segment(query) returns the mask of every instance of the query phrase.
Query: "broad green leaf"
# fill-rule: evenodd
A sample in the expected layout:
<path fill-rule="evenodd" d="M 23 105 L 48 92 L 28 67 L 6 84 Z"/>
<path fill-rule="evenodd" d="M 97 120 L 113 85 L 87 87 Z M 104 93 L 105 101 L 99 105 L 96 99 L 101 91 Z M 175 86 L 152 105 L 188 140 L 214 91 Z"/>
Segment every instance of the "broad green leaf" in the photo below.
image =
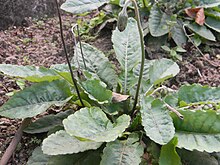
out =
<path fill-rule="evenodd" d="M 205 24 L 210 28 L 220 33 L 220 20 L 213 17 L 207 17 L 205 21 Z"/>
<path fill-rule="evenodd" d="M 195 151 L 190 151 L 183 149 L 178 149 L 177 151 L 183 162 L 188 165 L 219 165 L 218 161 L 215 158 L 215 157 L 210 154 L 205 152 L 201 152 L 194 150 Z"/>
<path fill-rule="evenodd" d="M 149 71 L 150 67 L 158 60 L 147 60 L 145 59 L 144 65 L 143 76 L 144 81 L 145 80 L 149 80 Z M 140 69 L 141 64 L 139 63 L 133 70 L 134 75 L 137 80 L 137 77 L 139 77 Z"/>
<path fill-rule="evenodd" d="M 177 25 L 176 23 L 175 25 L 171 30 L 171 36 L 174 41 L 176 44 L 176 45 L 180 46 L 184 46 L 182 45 L 185 44 L 187 40 L 186 36 L 183 30 L 182 23 L 178 22 L 177 21 Z"/>
<path fill-rule="evenodd" d="M 43 67 L 27 66 L 23 66 L 7 64 L 0 64 L 0 72 L 3 72 L 3 74 L 10 76 L 16 77 L 23 78 L 29 81 L 34 82 L 48 81 L 52 81 L 58 79 L 60 79 L 60 76 L 57 74 L 51 69 L 50 69 Z"/>
<path fill-rule="evenodd" d="M 194 111 L 190 110 L 179 110 L 180 113 L 184 116 L 184 120 L 180 120 L 176 115 L 172 113 L 172 116 L 175 127 L 176 132 L 175 136 L 179 137 L 178 138 L 178 147 L 180 148 L 184 148 L 191 151 L 194 150 L 212 152 L 219 152 L 220 150 L 220 115 L 216 112 L 212 110 L 202 111 L 198 110 Z"/>
<path fill-rule="evenodd" d="M 116 88 L 117 84 L 117 76 L 112 64 L 111 64 L 106 56 L 100 51 L 94 47 L 88 44 L 84 43 L 82 43 L 82 49 L 85 61 L 87 71 L 98 75 L 99 78 L 104 82 L 111 88 Z M 74 57 L 71 62 L 72 62 L 73 65 L 77 67 L 83 68 L 85 69 L 83 60 L 79 44 L 77 44 L 76 50 L 74 54 Z"/>
<path fill-rule="evenodd" d="M 195 23 L 191 23 L 193 24 L 187 24 L 186 26 L 190 29 L 195 33 L 204 38 L 208 40 L 215 41 L 216 41 L 216 39 L 212 32 L 208 29 L 207 30 L 206 26 L 201 26 Z"/>
<path fill-rule="evenodd" d="M 194 5 L 195 4 L 197 8 L 204 7 L 205 8 L 209 8 L 214 7 L 220 5 L 220 4 L 219 0 L 194 0 L 192 1 Z"/>
<path fill-rule="evenodd" d="M 143 126 L 147 136 L 152 140 L 157 143 L 162 145 L 166 144 L 174 137 L 175 129 L 173 125 L 172 119 L 169 114 L 169 113 L 162 102 L 158 99 L 154 100 L 153 99 L 152 97 L 144 97 L 141 102 L 141 106 L 142 124 Z"/>
<path fill-rule="evenodd" d="M 112 96 L 112 92 L 110 90 L 106 89 L 106 85 L 102 82 L 99 80 L 93 79 L 95 80 L 87 80 L 81 83 L 82 87 L 83 88 L 85 93 L 87 93 L 89 98 L 92 100 L 96 101 L 100 104 L 108 103 L 111 102 Z"/>
<path fill-rule="evenodd" d="M 139 164 L 141 161 L 141 156 L 143 155 L 144 151 L 144 149 L 139 142 L 139 139 L 140 138 L 132 136 L 134 137 L 128 137 L 128 139 L 123 141 L 117 140 L 113 142 L 108 143 L 103 151 L 103 154 L 102 159 L 100 165 L 139 165 Z"/>
<path fill-rule="evenodd" d="M 50 106 L 54 105 L 61 106 L 67 102 L 68 101 L 69 101 L 72 96 L 69 86 L 67 82 L 63 80 L 54 80 L 56 81 L 48 82 L 41 82 L 37 84 L 32 85 L 32 86 L 27 88 L 22 91 L 18 92 L 10 98 L 10 100 L 3 105 L 0 109 L 0 115 L 3 116 L 11 118 L 22 118 L 33 117 L 47 110 Z"/>
<path fill-rule="evenodd" d="M 152 36 L 157 37 L 167 34 L 169 31 L 169 25 L 168 27 L 167 21 L 171 20 L 170 19 L 170 16 L 169 16 L 165 13 L 161 11 L 159 7 L 158 8 L 157 4 L 154 4 L 150 11 L 149 24 L 149 29 Z"/>
<path fill-rule="evenodd" d="M 109 1 L 110 0 L 66 0 L 66 2 L 61 5 L 61 9 L 74 14 L 79 14 L 92 11 L 92 10 L 96 9 Z"/>
<path fill-rule="evenodd" d="M 87 150 L 94 149 L 92 150 L 96 149 L 100 147 L 102 143 L 87 141 L 80 141 L 80 140 L 73 136 L 71 136 L 63 130 L 61 130 L 53 134 L 49 135 L 43 142 L 42 145 L 42 149 L 44 154 L 51 155 L 57 155 L 70 154 L 74 153 L 83 152 Z"/>
<path fill-rule="evenodd" d="M 220 17 L 220 12 L 219 7 L 214 7 L 216 8 L 206 9 L 206 13 L 205 13 L 207 17 L 213 17 L 219 19 Z"/>
<path fill-rule="evenodd" d="M 91 107 L 93 108 L 83 108 L 79 111 L 75 112 L 74 114 L 69 116 L 68 118 L 63 120 L 64 127 L 67 132 L 68 133 L 73 136 L 75 136 L 83 139 L 90 140 L 98 142 L 107 142 L 114 141 L 117 137 L 122 135 L 122 134 L 129 125 L 130 123 L 130 117 L 127 115 L 123 115 L 118 118 L 114 124 L 109 120 L 105 114 L 100 108 L 96 107 Z"/>
<path fill-rule="evenodd" d="M 73 113 L 73 110 L 67 110 L 69 111 L 61 112 L 55 115 L 53 114 L 45 116 L 30 124 L 24 131 L 24 132 L 32 134 L 48 132 L 51 128 L 52 129 L 57 126 L 62 126 L 62 120 L 66 118 L 71 114 Z"/>
<path fill-rule="evenodd" d="M 166 59 L 158 59 L 160 60 L 155 60 L 155 61 L 151 67 L 149 68 L 149 72 L 150 82 L 155 85 L 161 83 L 166 80 L 172 77 L 173 77 L 178 74 L 180 70 L 178 65 L 174 62 L 172 60 Z"/>
<path fill-rule="evenodd" d="M 131 92 L 130 92 L 132 88 L 133 87 L 137 84 L 138 80 L 138 78 L 134 76 L 133 72 L 131 71 L 129 71 L 129 73 L 128 71 L 126 75 L 125 73 L 127 72 L 122 72 L 119 76 L 119 83 L 121 87 L 122 90 L 121 93 L 126 94 L 131 94 Z"/>
<path fill-rule="evenodd" d="M 218 87 L 216 87 L 202 86 L 198 84 L 195 84 L 191 85 L 185 85 L 180 88 L 178 92 L 178 95 L 179 101 L 183 101 L 187 103 L 187 104 L 199 102 L 217 102 L 215 103 L 220 102 L 220 88 Z"/>
<path fill-rule="evenodd" d="M 92 150 L 74 154 L 57 155 L 53 156 L 44 154 L 41 148 L 42 147 L 37 147 L 33 152 L 27 163 L 27 165 L 99 165 L 101 160 L 100 151 L 98 150 Z"/>
<path fill-rule="evenodd" d="M 141 46 L 139 34 L 136 20 L 132 18 L 130 18 L 129 17 L 128 22 L 126 29 L 122 32 L 121 32 L 117 29 L 113 31 L 112 39 L 113 45 L 116 55 L 116 57 L 120 64 L 123 73 L 121 74 L 124 75 L 124 80 L 123 84 L 126 86 L 128 83 L 129 78 L 130 80 L 129 73 L 140 61 L 141 57 Z"/>
<path fill-rule="evenodd" d="M 80 153 L 74 154 L 61 155 L 51 156 L 47 165 L 99 165 L 101 160 L 100 153 L 100 151 L 96 150 L 92 150 L 94 151 L 88 151 Z"/>
<path fill-rule="evenodd" d="M 178 143 L 178 140 L 175 136 L 169 143 L 163 146 L 162 146 L 159 160 L 159 164 L 162 165 L 182 165 L 181 160 L 177 152 L 176 151 L 176 147 Z"/>
<path fill-rule="evenodd" d="M 49 160 L 51 156 L 44 154 L 41 148 L 42 147 L 39 147 L 35 148 L 28 160 L 27 165 L 46 165 Z"/>

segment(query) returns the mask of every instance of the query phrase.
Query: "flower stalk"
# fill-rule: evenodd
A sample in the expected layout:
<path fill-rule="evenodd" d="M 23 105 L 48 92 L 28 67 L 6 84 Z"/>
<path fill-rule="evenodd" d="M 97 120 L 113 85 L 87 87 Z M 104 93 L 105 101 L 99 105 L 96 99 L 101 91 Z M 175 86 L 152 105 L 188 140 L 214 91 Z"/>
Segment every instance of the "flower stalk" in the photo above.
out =
<path fill-rule="evenodd" d="M 141 85 L 141 81 L 142 81 L 144 67 L 145 55 L 144 42 L 144 38 L 141 24 L 140 20 L 140 16 L 137 3 L 136 0 L 127 0 L 122 10 L 119 14 L 118 23 L 118 27 L 119 31 L 123 31 L 126 28 L 127 24 L 126 18 L 128 19 L 127 13 L 127 9 L 129 2 L 133 2 L 132 3 L 134 7 L 135 13 L 135 20 L 136 18 L 139 33 L 141 46 L 141 65 L 139 75 L 138 83 L 134 100 L 134 104 L 132 110 L 132 114 L 134 114 L 138 100 L 139 93 Z"/>

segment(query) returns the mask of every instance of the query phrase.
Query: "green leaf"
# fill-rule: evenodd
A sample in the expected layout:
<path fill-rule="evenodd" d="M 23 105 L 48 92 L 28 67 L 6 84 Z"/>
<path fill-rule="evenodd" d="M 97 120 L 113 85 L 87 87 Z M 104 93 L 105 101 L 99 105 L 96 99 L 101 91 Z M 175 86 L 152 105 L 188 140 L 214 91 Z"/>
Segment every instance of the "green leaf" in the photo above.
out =
<path fill-rule="evenodd" d="M 68 117 L 69 115 L 73 113 L 73 110 L 67 110 L 69 111 L 61 112 L 55 115 L 53 114 L 45 116 L 30 124 L 24 131 L 24 132 L 32 134 L 48 132 L 49 130 L 54 128 L 55 127 L 59 126 L 63 126 L 62 124 L 62 120 Z"/>
<path fill-rule="evenodd" d="M 71 136 L 63 130 L 61 130 L 53 134 L 49 135 L 43 142 L 42 145 L 42 149 L 44 154 L 51 155 L 57 155 L 70 154 L 74 153 L 83 152 L 87 150 L 93 149 L 93 150 L 98 148 L 100 147 L 102 143 L 87 141 L 81 141 L 75 137 L 73 136 Z"/>
<path fill-rule="evenodd" d="M 112 97 L 112 93 L 111 91 L 106 89 L 106 85 L 102 82 L 99 80 L 93 79 L 95 80 L 87 80 L 81 83 L 82 87 L 83 88 L 85 93 L 87 93 L 89 98 L 92 100 L 96 101 L 100 104 L 108 103 L 111 102 Z"/>
<path fill-rule="evenodd" d="M 47 165 L 99 165 L 101 160 L 100 153 L 100 151 L 96 150 L 94 151 L 88 151 L 80 153 L 74 154 L 61 155 L 51 156 Z"/>
<path fill-rule="evenodd" d="M 187 38 L 183 30 L 182 23 L 178 22 L 177 21 L 177 25 L 176 23 L 175 25 L 171 30 L 171 36 L 174 41 L 176 44 L 176 45 L 180 46 L 184 46 L 182 45 L 185 44 L 187 40 Z"/>
<path fill-rule="evenodd" d="M 61 5 L 61 9 L 74 14 L 79 14 L 92 11 L 92 10 L 96 9 L 109 1 L 110 0 L 79 0 L 81 1 L 77 0 L 66 0 L 66 2 Z"/>
<path fill-rule="evenodd" d="M 141 102 L 141 106 L 142 124 L 143 126 L 147 136 L 152 140 L 157 143 L 162 145 L 166 144 L 174 137 L 175 129 L 173 125 L 172 119 L 169 114 L 169 112 L 165 108 L 163 103 L 159 99 L 153 100 L 153 98 L 151 97 L 144 97 Z"/>
<path fill-rule="evenodd" d="M 0 115 L 3 116 L 11 118 L 22 118 L 33 117 L 47 110 L 50 106 L 54 105 L 61 106 L 71 99 L 71 92 L 69 86 L 67 82 L 63 80 L 54 80 L 56 81 L 48 82 L 41 82 L 37 84 L 32 85 L 32 86 L 27 88 L 22 91 L 18 92 L 7 102 L 0 108 Z"/>
<path fill-rule="evenodd" d="M 201 26 L 195 23 L 191 23 L 193 24 L 187 24 L 186 26 L 190 29 L 195 33 L 204 38 L 208 40 L 215 41 L 216 41 L 216 39 L 212 32 L 204 26 Z"/>
<path fill-rule="evenodd" d="M 220 102 L 220 87 L 216 87 L 202 86 L 198 84 L 195 84 L 191 85 L 185 85 L 180 88 L 178 92 L 178 95 L 179 101 L 183 101 L 187 103 L 187 104 L 199 102 L 210 102 L 208 101 L 215 102 Z"/>
<path fill-rule="evenodd" d="M 182 164 L 179 156 L 177 152 L 176 153 L 176 148 L 178 141 L 178 140 L 175 136 L 169 143 L 163 146 L 162 146 L 159 160 L 159 164 L 162 165 L 180 165 Z"/>
<path fill-rule="evenodd" d="M 180 148 L 184 148 L 191 151 L 194 150 L 212 152 L 219 152 L 220 150 L 220 115 L 216 112 L 212 110 L 203 111 L 197 110 L 198 111 L 184 110 L 179 110 L 180 113 L 184 116 L 184 120 L 180 120 L 176 115 L 172 113 L 171 116 L 172 116 L 175 127 L 176 132 L 175 136 L 179 137 L 178 138 L 178 147 Z"/>
<path fill-rule="evenodd" d="M 135 136 L 129 136 L 128 139 L 123 141 L 117 140 L 113 142 L 108 143 L 103 151 L 103 154 L 102 159 L 100 165 L 139 165 L 139 164 L 141 161 L 141 156 L 143 155 L 144 151 L 144 149 L 139 142 L 139 138 L 137 137 L 133 134 Z"/>
<path fill-rule="evenodd" d="M 27 165 L 46 165 L 51 156 L 43 154 L 43 152 L 41 148 L 42 147 L 38 147 L 36 148 L 35 148 L 33 152 L 32 153 L 32 154 L 28 160 Z"/>
<path fill-rule="evenodd" d="M 217 159 L 216 161 L 215 157 L 211 156 L 211 155 L 205 152 L 201 152 L 194 150 L 195 151 L 190 151 L 182 149 L 178 149 L 177 151 L 181 158 L 184 163 L 188 165 L 219 165 Z"/>
<path fill-rule="evenodd" d="M 150 11 L 149 24 L 149 29 L 152 36 L 157 37 L 167 34 L 169 31 L 169 27 L 166 22 L 170 20 L 170 16 L 169 16 L 165 13 L 161 11 L 159 7 L 158 8 L 157 4 L 154 4 Z"/>
<path fill-rule="evenodd" d="M 117 76 L 112 64 L 111 64 L 106 56 L 100 51 L 94 47 L 88 44 L 84 43 L 82 43 L 82 49 L 85 61 L 86 67 L 87 68 L 86 70 L 91 73 L 97 74 L 100 79 L 104 82 L 111 88 L 116 88 L 117 84 Z M 74 66 L 82 68 L 85 68 L 79 44 L 77 44 L 76 50 L 74 56 L 74 57 L 71 62 Z"/>
<path fill-rule="evenodd" d="M 195 4 L 197 8 L 204 7 L 205 8 L 209 8 L 214 7 L 220 5 L 220 4 L 219 0 L 194 0 L 192 1 L 194 5 Z"/>
<path fill-rule="evenodd" d="M 129 17 L 128 22 L 126 29 L 122 32 L 121 32 L 117 29 L 113 31 L 112 39 L 113 45 L 116 55 L 117 60 L 118 60 L 123 71 L 122 75 L 124 75 L 124 83 L 125 87 L 129 78 L 130 80 L 129 73 L 140 61 L 141 57 L 141 46 L 137 24 L 136 20 L 132 18 L 130 18 Z"/>
<path fill-rule="evenodd" d="M 138 80 L 138 78 L 134 76 L 133 72 L 131 71 L 129 71 L 129 73 L 128 71 L 126 75 L 125 73 L 127 72 L 122 72 L 119 76 L 119 83 L 121 87 L 122 91 L 119 92 L 126 94 L 131 94 L 131 90 L 133 86 L 134 87 L 137 84 Z"/>
<path fill-rule="evenodd" d="M 180 70 L 178 65 L 174 62 L 172 60 L 166 59 L 158 59 L 160 60 L 155 60 L 155 61 L 151 67 L 149 68 L 149 72 L 150 82 L 155 85 L 161 83 L 166 80 L 172 77 L 173 77 L 178 74 Z"/>
<path fill-rule="evenodd" d="M 57 74 L 51 69 L 50 69 L 43 67 L 27 66 L 23 66 L 7 64 L 0 64 L 0 72 L 3 72 L 3 74 L 10 76 L 22 78 L 32 82 L 33 82 L 52 81 L 58 79 L 60 79 L 60 76 Z"/>
<path fill-rule="evenodd" d="M 207 17 L 205 21 L 205 24 L 210 28 L 218 32 L 219 34 L 220 32 L 220 20 L 213 17 Z"/>
<path fill-rule="evenodd" d="M 100 108 L 96 107 L 91 107 L 93 108 L 84 108 L 79 111 L 75 112 L 74 114 L 69 116 L 68 118 L 63 120 L 63 122 L 65 129 L 70 135 L 78 137 L 83 139 L 90 140 L 98 142 L 107 142 L 114 141 L 117 137 L 122 135 L 122 134 L 129 125 L 130 123 L 130 117 L 127 115 L 123 115 L 118 118 L 114 124 L 109 120 L 105 114 Z"/>

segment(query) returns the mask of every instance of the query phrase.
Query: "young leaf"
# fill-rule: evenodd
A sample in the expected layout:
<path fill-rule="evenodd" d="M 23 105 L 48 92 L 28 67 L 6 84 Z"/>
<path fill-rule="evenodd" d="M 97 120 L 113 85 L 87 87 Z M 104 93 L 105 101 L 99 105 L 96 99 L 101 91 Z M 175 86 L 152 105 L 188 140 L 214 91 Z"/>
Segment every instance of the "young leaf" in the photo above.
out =
<path fill-rule="evenodd" d="M 125 129 L 129 126 L 130 122 L 130 117 L 127 115 L 123 115 L 119 117 L 116 121 L 116 123 L 112 124 L 105 114 L 100 108 L 96 107 L 91 107 L 93 108 L 84 108 L 79 111 L 75 112 L 74 114 L 69 116 L 68 118 L 63 120 L 63 122 L 65 129 L 71 136 L 75 136 L 84 139 L 91 140 L 97 142 L 108 142 L 113 141 L 119 136 L 121 136 Z"/>
<path fill-rule="evenodd" d="M 164 104 L 158 99 L 155 100 L 151 97 L 144 97 L 141 102 L 141 108 L 142 124 L 146 133 L 147 136 L 152 140 L 157 143 L 162 145 L 166 144 L 174 137 L 175 129 L 173 125 L 172 119 L 170 116 L 168 111 L 164 108 Z"/>
<path fill-rule="evenodd" d="M 209 102 L 207 101 L 216 102 L 220 102 L 220 88 L 210 87 L 206 86 L 202 86 L 198 84 L 194 84 L 192 85 L 185 85 L 180 88 L 178 92 L 178 95 L 179 101 L 183 101 L 187 103 L 187 104 L 199 102 Z"/>
<path fill-rule="evenodd" d="M 123 32 L 121 32 L 117 29 L 114 31 L 113 32 L 112 39 L 113 45 L 116 55 L 117 60 L 118 60 L 123 71 L 122 76 L 123 74 L 124 80 L 123 84 L 126 86 L 127 82 L 130 78 L 129 76 L 129 72 L 140 62 L 141 56 L 141 47 L 138 29 L 136 20 L 132 18 L 129 18 L 128 20 L 128 24 L 126 28 Z M 126 88 L 125 93 L 127 90 Z"/>
<path fill-rule="evenodd" d="M 212 17 L 207 17 L 205 23 L 208 27 L 220 33 L 220 26 L 219 19 Z"/>
<path fill-rule="evenodd" d="M 186 110 L 179 110 L 180 113 L 184 116 L 184 120 L 180 120 L 176 115 L 172 113 L 171 116 L 172 116 L 175 127 L 176 132 L 175 136 L 179 137 L 178 138 L 178 145 L 176 145 L 180 148 L 184 148 L 191 151 L 194 150 L 212 152 L 220 152 L 220 115 L 216 112 L 212 110 L 203 111 L 197 110 L 198 111 Z"/>
<path fill-rule="evenodd" d="M 144 152 L 144 148 L 140 145 L 138 135 L 136 138 L 135 135 L 136 134 L 133 134 L 134 136 L 129 136 L 128 139 L 123 141 L 117 140 L 113 142 L 107 143 L 107 145 L 103 151 L 103 154 L 102 159 L 100 165 L 138 165 L 141 161 L 141 156 L 142 156 Z"/>
<path fill-rule="evenodd" d="M 82 49 L 84 57 L 87 70 L 91 73 L 97 74 L 100 79 L 107 84 L 110 88 L 114 88 L 115 89 L 117 85 L 117 76 L 112 64 L 111 64 L 106 56 L 100 51 L 94 47 L 88 44 L 84 43 L 82 43 Z M 71 62 L 74 66 L 82 68 L 84 68 L 84 64 L 80 48 L 79 44 L 78 43 L 75 51 L 74 56 L 74 57 Z"/>
<path fill-rule="evenodd" d="M 100 104 L 108 103 L 111 102 L 112 98 L 112 93 L 111 91 L 106 89 L 106 85 L 104 83 L 99 80 L 93 79 L 95 80 L 87 80 L 81 83 L 82 87 L 83 88 L 85 93 L 87 93 L 89 98 L 92 100 L 96 101 Z"/>
<path fill-rule="evenodd" d="M 71 92 L 69 86 L 67 82 L 63 80 L 54 80 L 56 81 L 48 82 L 41 82 L 37 84 L 32 85 L 32 86 L 27 88 L 22 91 L 18 92 L 7 102 L 0 108 L 0 115 L 3 116 L 11 118 L 22 118 L 33 117 L 47 110 L 50 106 L 54 105 L 61 106 L 71 99 Z"/>
<path fill-rule="evenodd" d="M 216 39 L 212 32 L 204 26 L 200 26 L 200 25 L 193 23 L 191 24 L 187 24 L 187 27 L 200 36 L 208 40 L 215 41 L 216 41 Z"/>
<path fill-rule="evenodd" d="M 96 9 L 104 4 L 108 2 L 108 0 L 79 0 L 81 1 L 77 0 L 66 0 L 66 2 L 61 5 L 61 9 L 74 14 L 79 14 L 92 11 L 92 10 Z"/>
<path fill-rule="evenodd" d="M 172 60 L 166 59 L 158 59 L 160 60 L 155 60 L 155 61 L 151 67 L 149 68 L 149 72 L 150 82 L 155 85 L 160 83 L 172 77 L 173 77 L 178 74 L 180 70 L 178 65 L 174 62 Z"/>
<path fill-rule="evenodd" d="M 22 78 L 32 82 L 33 82 L 52 81 L 58 79 L 60 79 L 60 76 L 55 72 L 51 69 L 50 69 L 43 67 L 27 66 L 23 66 L 7 64 L 0 64 L 0 72 L 3 72 L 3 74 L 10 76 Z"/>
<path fill-rule="evenodd" d="M 150 11 L 149 24 L 149 29 L 152 36 L 157 37 L 167 34 L 169 32 L 169 28 L 167 24 L 167 21 L 171 20 L 170 19 L 170 18 L 166 13 L 162 12 L 158 6 L 156 5 L 158 4 L 154 4 Z"/>
<path fill-rule="evenodd" d="M 169 143 L 163 146 L 162 146 L 159 160 L 159 164 L 162 165 L 180 165 L 182 164 L 179 156 L 177 152 L 176 153 L 176 148 L 178 141 L 178 140 L 175 136 Z"/>
<path fill-rule="evenodd" d="M 75 137 L 73 136 L 71 136 L 63 130 L 59 131 L 54 134 L 49 135 L 43 142 L 42 145 L 42 149 L 44 154 L 51 155 L 59 155 L 76 153 L 81 152 L 92 149 L 96 149 L 100 147 L 102 143 L 87 141 L 81 141 Z"/>
<path fill-rule="evenodd" d="M 57 126 L 63 126 L 62 124 L 62 120 L 66 118 L 71 114 L 73 113 L 73 110 L 67 110 L 69 111 L 61 112 L 55 115 L 53 114 L 45 116 L 30 124 L 24 131 L 24 132 L 32 134 L 48 132 L 51 128 L 52 129 Z"/>

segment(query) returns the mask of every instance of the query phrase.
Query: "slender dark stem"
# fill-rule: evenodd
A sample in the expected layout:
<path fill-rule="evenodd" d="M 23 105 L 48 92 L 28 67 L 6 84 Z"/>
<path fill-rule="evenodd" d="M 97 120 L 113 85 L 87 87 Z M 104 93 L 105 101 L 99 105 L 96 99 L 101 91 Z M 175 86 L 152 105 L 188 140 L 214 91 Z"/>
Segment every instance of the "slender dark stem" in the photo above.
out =
<path fill-rule="evenodd" d="M 141 61 L 141 65 L 139 75 L 138 83 L 136 91 L 134 103 L 132 111 L 132 115 L 133 114 L 136 108 L 137 103 L 138 101 L 139 91 L 141 86 L 141 82 L 142 80 L 144 67 L 145 55 L 144 43 L 144 39 L 141 25 L 139 11 L 138 12 L 138 7 L 136 1 L 137 0 L 131 0 L 134 6 L 136 19 L 138 27 L 140 37 L 141 47 L 141 54 L 142 52 Z"/>
<path fill-rule="evenodd" d="M 83 61 L 85 69 L 87 70 L 87 69 L 84 56 L 82 48 L 82 45 L 80 35 L 79 27 L 77 24 L 77 26 L 78 40 L 80 45 L 80 49 Z"/>
<path fill-rule="evenodd" d="M 68 66 L 70 71 L 71 77 L 77 93 L 79 99 L 83 107 L 84 105 L 84 104 L 81 98 L 80 93 L 78 88 L 76 78 L 75 80 L 73 72 L 70 61 L 68 57 L 67 49 L 65 43 L 64 38 L 62 25 L 62 21 L 60 12 L 59 7 L 57 0 L 55 0 L 57 10 L 59 19 L 60 29 L 61 38 L 64 50 L 64 51 L 66 58 Z"/>
<path fill-rule="evenodd" d="M 6 150 L 0 161 L 0 165 L 7 165 L 9 160 L 13 154 L 16 148 L 22 137 L 23 131 L 31 122 L 31 118 L 25 118 L 22 122 L 20 127 L 16 133 L 10 144 Z"/>

